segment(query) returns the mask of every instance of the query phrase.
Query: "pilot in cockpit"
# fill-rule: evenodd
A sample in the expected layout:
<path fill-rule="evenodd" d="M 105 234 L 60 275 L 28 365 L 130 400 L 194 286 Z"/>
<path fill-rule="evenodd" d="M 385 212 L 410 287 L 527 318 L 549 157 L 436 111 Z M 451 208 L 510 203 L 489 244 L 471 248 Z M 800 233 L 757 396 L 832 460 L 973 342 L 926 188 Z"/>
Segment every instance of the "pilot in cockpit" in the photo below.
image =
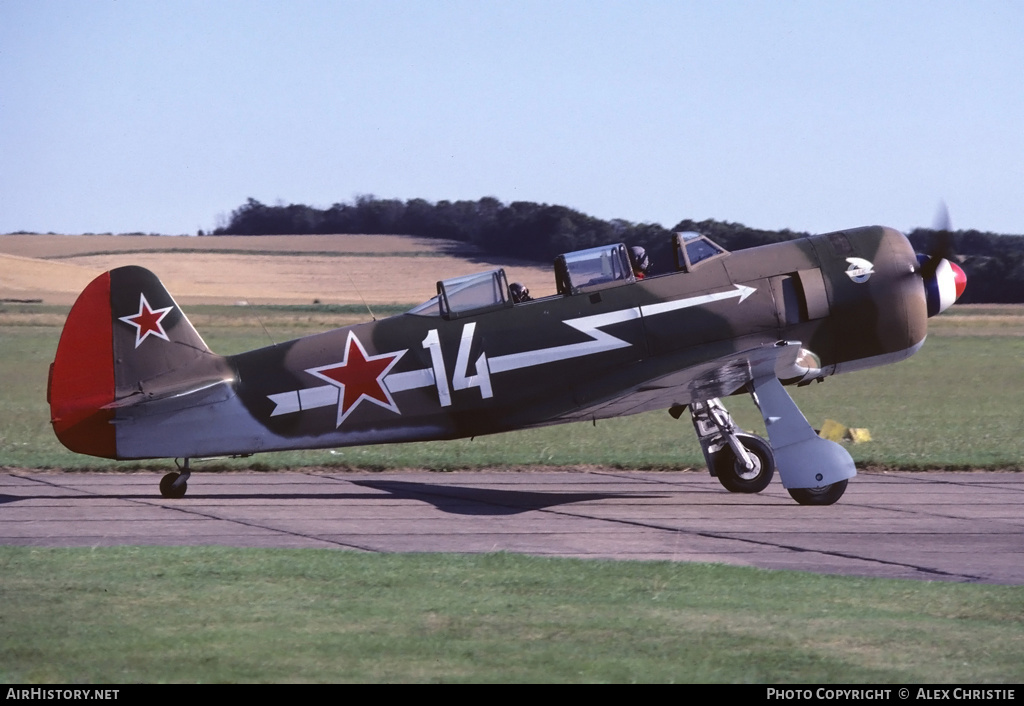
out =
<path fill-rule="evenodd" d="M 641 280 L 645 278 L 649 272 L 651 267 L 651 263 L 644 248 L 639 246 L 632 246 L 629 250 L 630 263 L 636 280 Z"/>
<path fill-rule="evenodd" d="M 531 301 L 532 299 L 528 288 L 519 282 L 514 282 L 509 285 L 509 289 L 512 302 L 515 304 Z"/>

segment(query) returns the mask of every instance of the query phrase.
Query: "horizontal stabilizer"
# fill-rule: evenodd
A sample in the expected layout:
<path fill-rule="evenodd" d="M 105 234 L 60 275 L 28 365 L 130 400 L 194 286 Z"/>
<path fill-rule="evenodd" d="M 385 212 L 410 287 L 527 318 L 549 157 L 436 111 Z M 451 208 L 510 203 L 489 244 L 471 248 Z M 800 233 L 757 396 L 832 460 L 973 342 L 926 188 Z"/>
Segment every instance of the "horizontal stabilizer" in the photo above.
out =
<path fill-rule="evenodd" d="M 151 391 L 145 392 L 138 392 L 105 405 L 102 409 L 124 409 L 144 404 L 159 402 L 167 400 L 183 400 L 190 397 L 205 396 L 201 394 L 209 391 L 213 388 L 220 385 L 227 385 L 235 381 L 232 377 L 225 379 L 201 380 L 174 388 L 165 388 L 155 392 Z"/>

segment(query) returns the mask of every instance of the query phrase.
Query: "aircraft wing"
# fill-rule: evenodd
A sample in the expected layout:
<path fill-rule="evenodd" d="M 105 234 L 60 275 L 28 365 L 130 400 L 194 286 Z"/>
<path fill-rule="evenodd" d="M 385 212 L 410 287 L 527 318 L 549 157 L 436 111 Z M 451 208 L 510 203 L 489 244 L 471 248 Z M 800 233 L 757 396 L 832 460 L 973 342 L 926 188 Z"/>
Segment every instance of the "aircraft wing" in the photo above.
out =
<path fill-rule="evenodd" d="M 780 341 L 773 344 L 756 347 L 725 355 L 643 383 L 627 394 L 605 402 L 589 406 L 571 418 L 581 420 L 611 417 L 679 406 L 728 396 L 744 390 L 752 390 L 763 417 L 783 484 L 788 489 L 819 488 L 840 482 L 856 475 L 855 465 L 848 452 L 837 443 L 819 438 L 783 387 L 781 380 L 793 381 L 818 377 L 822 371 L 805 367 L 802 347 L 799 342 Z"/>
<path fill-rule="evenodd" d="M 575 411 L 564 418 L 576 420 L 607 418 L 684 405 L 697 401 L 726 397 L 743 391 L 756 379 L 771 377 L 786 381 L 817 377 L 816 369 L 803 366 L 801 342 L 780 341 L 774 344 L 760 346 L 722 355 L 670 373 L 643 383 L 621 396 L 589 405 Z"/>

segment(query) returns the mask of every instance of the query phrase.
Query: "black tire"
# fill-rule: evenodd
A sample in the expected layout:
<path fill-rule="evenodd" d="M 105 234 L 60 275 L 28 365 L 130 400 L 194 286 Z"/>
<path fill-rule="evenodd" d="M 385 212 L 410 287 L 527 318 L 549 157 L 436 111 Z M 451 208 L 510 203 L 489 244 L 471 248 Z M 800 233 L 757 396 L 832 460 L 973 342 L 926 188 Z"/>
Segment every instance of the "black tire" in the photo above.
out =
<path fill-rule="evenodd" d="M 845 479 L 832 484 L 817 488 L 799 488 L 787 489 L 792 498 L 802 505 L 815 505 L 822 506 L 834 504 L 843 496 L 849 481 Z"/>
<path fill-rule="evenodd" d="M 751 457 L 756 467 L 749 471 L 738 458 L 730 446 L 726 446 L 715 454 L 713 462 L 716 476 L 721 484 L 730 492 L 743 493 L 759 493 L 770 484 L 775 472 L 774 455 L 770 446 L 764 439 L 753 435 L 741 434 L 736 436 Z"/>
<path fill-rule="evenodd" d="M 165 475 L 161 480 L 159 485 L 161 496 L 165 498 L 174 499 L 179 499 L 185 496 L 187 489 L 187 482 L 182 482 L 178 488 L 173 487 L 173 483 L 178 479 L 180 474 L 176 472 L 172 472 Z"/>

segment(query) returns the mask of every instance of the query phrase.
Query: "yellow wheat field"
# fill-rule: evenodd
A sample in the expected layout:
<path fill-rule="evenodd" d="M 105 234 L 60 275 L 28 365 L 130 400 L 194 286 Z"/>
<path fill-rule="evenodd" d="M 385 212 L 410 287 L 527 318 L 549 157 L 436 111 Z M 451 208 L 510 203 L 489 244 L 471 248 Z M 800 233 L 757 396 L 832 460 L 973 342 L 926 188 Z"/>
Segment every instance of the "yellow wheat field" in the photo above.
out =
<path fill-rule="evenodd" d="M 125 265 L 139 265 L 154 271 L 180 303 L 226 304 L 244 301 L 254 304 L 353 304 L 414 303 L 428 299 L 436 292 L 436 281 L 502 266 L 511 280 L 525 283 L 535 295 L 554 293 L 552 269 L 521 261 L 488 259 L 462 243 L 405 236 L 360 235 L 171 237 L 167 236 L 122 236 L 0 235 L 0 298 L 41 299 L 46 303 L 70 304 L 88 281 L 103 271 Z"/>

